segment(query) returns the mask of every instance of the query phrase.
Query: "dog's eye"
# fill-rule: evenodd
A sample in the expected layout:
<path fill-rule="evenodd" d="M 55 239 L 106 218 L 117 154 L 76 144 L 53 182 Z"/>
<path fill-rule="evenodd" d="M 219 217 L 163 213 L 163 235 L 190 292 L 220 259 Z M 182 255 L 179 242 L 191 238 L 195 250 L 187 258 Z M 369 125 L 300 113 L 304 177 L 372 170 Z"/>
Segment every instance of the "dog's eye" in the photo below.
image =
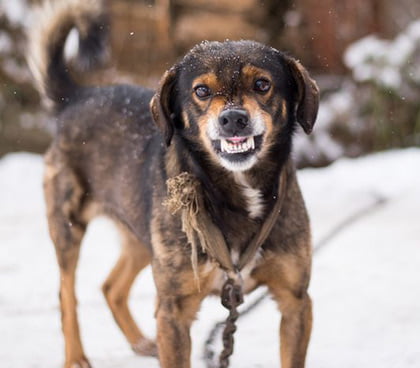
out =
<path fill-rule="evenodd" d="M 266 79 L 259 79 L 255 81 L 254 86 L 254 91 L 262 93 L 268 92 L 268 91 L 271 87 L 271 82 Z"/>
<path fill-rule="evenodd" d="M 194 89 L 196 96 L 201 99 L 205 99 L 209 97 L 211 95 L 211 91 L 209 87 L 205 85 L 199 85 L 194 88 Z"/>

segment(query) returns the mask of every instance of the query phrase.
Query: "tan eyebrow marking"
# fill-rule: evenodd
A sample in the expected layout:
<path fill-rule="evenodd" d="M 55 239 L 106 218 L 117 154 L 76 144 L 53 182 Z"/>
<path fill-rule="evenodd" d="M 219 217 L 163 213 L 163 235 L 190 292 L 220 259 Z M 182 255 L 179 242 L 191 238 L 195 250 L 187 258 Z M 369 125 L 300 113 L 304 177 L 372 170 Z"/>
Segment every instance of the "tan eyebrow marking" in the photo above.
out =
<path fill-rule="evenodd" d="M 254 84 L 257 79 L 264 78 L 271 82 L 272 84 L 272 77 L 270 73 L 266 70 L 252 65 L 245 65 L 242 69 L 243 78 L 242 78 L 245 88 L 249 90 L 252 90 Z M 271 88 L 266 94 L 262 95 L 265 99 L 269 99 L 271 96 L 273 92 L 273 88 Z"/>
<path fill-rule="evenodd" d="M 258 67 L 251 65 L 246 65 L 242 68 L 242 72 L 244 76 L 248 81 L 249 79 L 251 83 L 255 81 L 255 79 L 260 78 L 265 78 L 271 82 L 272 80 L 271 74 L 268 71 Z"/>
<path fill-rule="evenodd" d="M 209 87 L 214 91 L 216 91 L 220 85 L 216 75 L 212 72 L 208 72 L 210 73 L 203 74 L 199 76 L 194 79 L 192 84 L 192 88 L 201 84 L 207 85 Z"/>

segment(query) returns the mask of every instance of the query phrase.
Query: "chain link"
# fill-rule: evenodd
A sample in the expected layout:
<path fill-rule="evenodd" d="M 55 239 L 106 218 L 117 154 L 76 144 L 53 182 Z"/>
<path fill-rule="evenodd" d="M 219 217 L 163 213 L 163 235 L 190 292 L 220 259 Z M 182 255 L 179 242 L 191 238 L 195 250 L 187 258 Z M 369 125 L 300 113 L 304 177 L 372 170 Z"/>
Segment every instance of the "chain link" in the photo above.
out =
<path fill-rule="evenodd" d="M 222 289 L 221 298 L 222 305 L 229 310 L 229 314 L 225 326 L 223 333 L 223 349 L 219 357 L 219 368 L 227 368 L 229 365 L 229 357 L 233 354 L 234 342 L 234 334 L 236 330 L 236 322 L 239 316 L 239 313 L 237 307 L 243 303 L 243 294 L 241 285 L 236 284 L 232 278 L 228 278 Z"/>

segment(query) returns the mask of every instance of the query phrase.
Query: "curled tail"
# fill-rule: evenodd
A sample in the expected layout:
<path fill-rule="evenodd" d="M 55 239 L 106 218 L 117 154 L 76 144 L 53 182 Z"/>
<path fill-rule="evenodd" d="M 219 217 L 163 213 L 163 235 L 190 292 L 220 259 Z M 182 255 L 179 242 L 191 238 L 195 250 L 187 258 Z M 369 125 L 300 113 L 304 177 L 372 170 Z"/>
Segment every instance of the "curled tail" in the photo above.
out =
<path fill-rule="evenodd" d="M 28 28 L 28 35 L 29 45 L 27 57 L 29 66 L 35 78 L 39 92 L 52 103 L 58 110 L 69 102 L 78 89 L 78 85 L 69 72 L 69 66 L 64 54 L 65 44 L 70 31 L 76 29 L 79 35 L 78 50 L 76 60 L 76 66 L 80 69 L 86 69 L 104 61 L 107 55 L 108 25 L 108 19 L 102 0 L 47 0 L 41 7 L 35 10 L 33 18 L 37 23 L 33 26 Z"/>

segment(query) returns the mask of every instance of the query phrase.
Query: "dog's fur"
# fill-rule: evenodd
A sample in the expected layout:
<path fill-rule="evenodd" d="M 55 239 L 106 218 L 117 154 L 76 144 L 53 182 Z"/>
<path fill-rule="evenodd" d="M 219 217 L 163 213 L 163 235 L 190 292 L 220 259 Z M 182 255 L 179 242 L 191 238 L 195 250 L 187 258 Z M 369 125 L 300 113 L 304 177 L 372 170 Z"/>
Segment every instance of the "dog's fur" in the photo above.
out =
<path fill-rule="evenodd" d="M 82 39 L 93 47 L 81 47 L 82 52 L 99 51 L 103 45 L 100 9 L 90 0 L 74 1 L 60 9 L 58 1 L 50 11 L 48 22 L 38 29 L 32 29 L 31 64 L 43 92 L 55 106 L 57 133 L 45 157 L 45 193 L 50 233 L 55 246 L 60 272 L 60 299 L 66 355 L 65 367 L 90 367 L 81 343 L 76 311 L 75 274 L 81 241 L 90 220 L 97 214 L 105 214 L 115 221 L 121 231 L 124 240 L 120 258 L 104 284 L 103 291 L 116 321 L 134 350 L 143 355 L 158 355 L 162 368 L 189 368 L 191 345 L 189 329 L 203 298 L 213 292 L 219 292 L 224 273 L 204 252 L 198 253 L 199 290 L 195 281 L 191 261 L 191 248 L 182 229 L 180 216 L 169 214 L 163 203 L 167 195 L 166 180 L 183 172 L 192 173 L 203 186 L 205 208 L 224 236 L 234 263 L 263 223 L 275 203 L 280 174 L 290 162 L 292 137 L 297 121 L 308 134 L 312 129 L 318 109 L 318 89 L 304 68 L 292 58 L 272 48 L 250 41 L 205 42 L 196 46 L 164 75 L 157 93 L 137 86 L 82 87 L 71 78 L 63 53 L 65 38 L 72 27 L 78 27 Z M 307 293 L 311 264 L 311 244 L 308 218 L 295 175 L 292 169 L 287 179 L 287 191 L 281 212 L 269 236 L 253 260 L 243 271 L 244 291 L 248 292 L 260 285 L 266 285 L 278 303 L 282 316 L 280 331 L 282 368 L 303 368 L 311 329 L 311 301 Z M 145 337 L 132 318 L 127 303 L 130 288 L 137 274 L 151 262 L 157 290 L 157 346 Z M 255 148 L 245 147 L 243 153 L 221 152 L 221 140 L 239 141 L 241 137 L 253 137 Z"/>

